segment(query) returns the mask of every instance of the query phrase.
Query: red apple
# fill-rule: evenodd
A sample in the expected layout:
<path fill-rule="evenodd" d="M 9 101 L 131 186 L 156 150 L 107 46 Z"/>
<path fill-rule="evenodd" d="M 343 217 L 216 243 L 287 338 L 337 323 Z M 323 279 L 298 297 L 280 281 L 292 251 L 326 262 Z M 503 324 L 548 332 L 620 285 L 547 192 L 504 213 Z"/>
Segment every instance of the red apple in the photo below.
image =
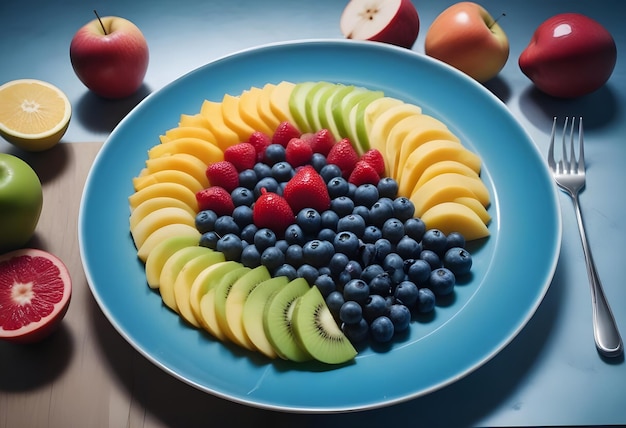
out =
<path fill-rule="evenodd" d="M 552 96 L 562 98 L 575 98 L 592 92 L 603 86 L 610 77 L 615 67 L 617 56 L 616 44 L 610 33 L 596 21 L 579 13 L 562 13 L 554 16 L 546 20 L 536 29 L 528 45 L 521 54 L 518 61 L 521 71 L 542 91 Z"/>
<path fill-rule="evenodd" d="M 442 61 L 462 71 L 479 82 L 484 82 L 496 76 L 507 62 L 509 55 L 509 44 L 507 36 L 500 26 L 482 6 L 472 2 L 460 2 L 449 7 L 436 17 L 426 34 L 425 43 L 425 51 L 427 55 Z"/>
<path fill-rule="evenodd" d="M 416 41 L 419 31 L 419 17 L 416 9 L 410 0 L 351 0 L 346 6 L 341 16 L 340 23 L 340 28 L 344 36 L 349 39 L 376 41 L 392 44 L 410 49 Z"/>
<path fill-rule="evenodd" d="M 117 17 L 98 17 L 78 30 L 71 41 L 70 50 L 70 59 L 75 72 L 79 79 L 93 92 L 105 98 L 115 99 L 129 96 L 136 92 L 141 85 L 148 67 L 149 53 L 146 41 L 142 33 L 135 24 L 123 18 Z"/>

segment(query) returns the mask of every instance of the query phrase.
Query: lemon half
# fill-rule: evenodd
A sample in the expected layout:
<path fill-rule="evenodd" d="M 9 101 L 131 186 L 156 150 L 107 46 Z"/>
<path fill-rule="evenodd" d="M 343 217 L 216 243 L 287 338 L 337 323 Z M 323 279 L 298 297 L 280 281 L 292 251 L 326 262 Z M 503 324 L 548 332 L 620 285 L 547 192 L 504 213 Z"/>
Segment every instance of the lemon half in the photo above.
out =
<path fill-rule="evenodd" d="M 50 83 L 34 79 L 20 79 L 8 82 L 0 86 L 0 135 L 15 146 L 28 151 L 41 151 L 49 149 L 58 143 L 67 130 L 71 116 L 71 105 L 66 95 L 59 89 Z"/>

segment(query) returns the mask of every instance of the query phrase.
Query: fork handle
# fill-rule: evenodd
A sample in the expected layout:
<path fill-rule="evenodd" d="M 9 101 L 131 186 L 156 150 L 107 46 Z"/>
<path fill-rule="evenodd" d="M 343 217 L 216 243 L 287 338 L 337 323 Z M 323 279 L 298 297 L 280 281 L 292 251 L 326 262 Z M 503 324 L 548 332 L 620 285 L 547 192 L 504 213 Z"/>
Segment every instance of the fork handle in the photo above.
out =
<path fill-rule="evenodd" d="M 579 231 L 581 239 L 591 291 L 592 303 L 593 329 L 597 349 L 603 355 L 607 357 L 615 357 L 620 356 L 623 352 L 623 343 L 609 304 L 607 300 L 599 277 L 593 259 L 590 247 L 589 247 L 583 222 L 578 196 L 576 193 L 573 197 Z"/>

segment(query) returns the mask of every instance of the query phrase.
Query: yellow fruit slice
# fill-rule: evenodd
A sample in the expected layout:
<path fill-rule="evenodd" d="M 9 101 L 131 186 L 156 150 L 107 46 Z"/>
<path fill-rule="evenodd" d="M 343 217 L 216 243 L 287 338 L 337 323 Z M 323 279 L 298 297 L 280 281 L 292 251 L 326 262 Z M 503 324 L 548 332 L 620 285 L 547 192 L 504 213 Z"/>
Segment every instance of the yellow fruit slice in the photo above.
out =
<path fill-rule="evenodd" d="M 160 170 L 162 171 L 157 171 L 151 174 L 142 175 L 133 178 L 133 185 L 136 192 L 150 185 L 158 183 L 169 182 L 178 183 L 188 188 L 195 193 L 203 189 L 203 185 L 194 177 L 186 172 L 178 170 Z"/>
<path fill-rule="evenodd" d="M 271 137 L 273 133 L 281 121 L 279 117 L 274 113 L 271 107 L 270 100 L 271 95 L 275 89 L 276 85 L 269 83 L 263 87 L 261 92 L 257 100 L 257 109 L 259 116 L 263 122 L 267 124 L 271 131 L 269 135 Z"/>
<path fill-rule="evenodd" d="M 145 263 L 150 254 L 157 245 L 163 241 L 172 237 L 179 236 L 185 236 L 194 239 L 199 243 L 200 233 L 195 227 L 184 224 L 180 224 L 174 223 L 161 227 L 148 236 L 141 247 L 137 250 L 138 258 Z"/>
<path fill-rule="evenodd" d="M 376 99 L 369 103 L 365 110 L 363 119 L 367 134 L 371 136 L 371 131 L 374 124 L 378 117 L 391 108 L 398 105 L 405 104 L 400 100 L 395 98 L 389 97 L 382 97 Z M 370 144 L 370 148 L 375 148 L 371 142 Z"/>
<path fill-rule="evenodd" d="M 159 288 L 161 271 L 167 259 L 177 251 L 183 248 L 198 246 L 198 240 L 192 236 L 173 236 L 163 240 L 155 246 L 148 256 L 145 263 L 145 269 L 146 277 L 149 287 L 154 289 Z"/>
<path fill-rule="evenodd" d="M 453 202 L 456 202 L 466 206 L 473 210 L 479 217 L 485 225 L 489 224 L 491 220 L 491 216 L 483 204 L 475 198 L 471 197 L 459 197 L 455 198 Z"/>
<path fill-rule="evenodd" d="M 216 143 L 216 138 L 206 127 L 202 126 L 178 126 L 180 127 L 173 128 L 165 132 L 165 134 L 160 136 L 161 143 L 166 143 L 179 138 L 198 138 L 208 142 Z"/>
<path fill-rule="evenodd" d="M 291 123 L 295 126 L 296 124 L 289 107 L 289 100 L 295 85 L 294 83 L 286 81 L 281 81 L 274 89 L 271 93 L 269 101 L 272 113 L 278 118 L 279 122 L 287 121 Z"/>
<path fill-rule="evenodd" d="M 198 213 L 198 203 L 195 194 L 186 187 L 177 183 L 164 182 L 166 183 L 156 183 L 146 187 L 135 193 L 129 197 L 129 204 L 131 211 L 131 215 L 138 206 L 144 202 L 150 199 L 162 197 L 167 197 L 177 199 L 183 202 L 195 212 Z"/>
<path fill-rule="evenodd" d="M 140 248 L 150 234 L 156 230 L 164 226 L 175 223 L 186 224 L 190 226 L 195 226 L 195 216 L 190 214 L 187 210 L 174 207 L 167 207 L 159 209 L 148 214 L 131 229 L 131 233 L 134 241 L 137 248 Z"/>
<path fill-rule="evenodd" d="M 240 139 L 237 133 L 228 127 L 224 121 L 221 103 L 207 100 L 202 103 L 200 114 L 205 118 L 207 128 L 213 133 L 216 138 L 220 148 L 223 150 L 240 142 Z"/>
<path fill-rule="evenodd" d="M 177 153 L 169 155 L 167 154 L 159 157 L 148 159 L 146 162 L 147 173 L 152 173 L 163 170 L 180 170 L 188 173 L 198 180 L 205 188 L 209 186 L 209 182 L 206 173 L 207 164 L 195 156 L 185 153 Z"/>
<path fill-rule="evenodd" d="M 145 200 L 136 207 L 132 212 L 129 218 L 130 229 L 133 230 L 140 221 L 148 214 L 156 210 L 169 207 L 173 207 L 180 208 L 187 211 L 190 215 L 195 216 L 196 212 L 184 202 L 176 198 L 163 196 L 165 197 L 157 197 Z"/>
<path fill-rule="evenodd" d="M 240 115 L 240 98 L 229 94 L 225 94 L 222 100 L 221 107 L 222 105 L 222 112 L 224 123 L 238 135 L 240 141 L 247 141 L 252 133 L 256 130 L 244 121 Z"/>
<path fill-rule="evenodd" d="M 414 205 L 415 209 L 415 216 L 422 217 L 423 213 L 435 205 L 445 202 L 453 202 L 456 198 L 463 197 L 474 197 L 484 206 L 489 206 L 489 194 L 487 189 L 483 182 L 478 178 L 468 177 L 464 175 L 453 173 L 444 173 L 436 176 L 424 184 L 413 193 L 410 198 Z"/>
<path fill-rule="evenodd" d="M 403 104 L 393 106 L 383 112 L 374 119 L 368 132 L 370 144 L 370 148 L 377 149 L 382 153 L 386 153 L 385 145 L 392 128 L 400 121 L 408 117 L 421 115 L 422 111 L 420 107 L 412 104 Z"/>
<path fill-rule="evenodd" d="M 276 126 L 272 127 L 261 117 L 259 109 L 259 99 L 263 91 L 261 88 L 256 87 L 252 87 L 248 90 L 242 92 L 239 102 L 239 114 L 242 120 L 256 130 L 271 136 Z"/>
<path fill-rule="evenodd" d="M 208 330 L 208 327 L 203 320 L 200 308 L 200 303 L 204 295 L 208 292 L 210 288 L 214 287 L 218 279 L 220 278 L 226 273 L 237 268 L 242 267 L 242 265 L 234 261 L 226 261 L 221 263 L 217 263 L 207 267 L 196 276 L 191 286 L 189 299 L 191 309 L 194 315 L 203 327 Z"/>
<path fill-rule="evenodd" d="M 183 137 L 164 144 L 159 144 L 151 148 L 148 152 L 148 157 L 152 159 L 168 155 L 183 153 L 189 154 L 201 160 L 206 165 L 223 160 L 223 151 L 215 144 L 198 138 L 188 137 Z"/>
<path fill-rule="evenodd" d="M 66 95 L 57 87 L 47 82 L 33 79 L 12 80 L 0 86 L 0 133 L 7 141 L 24 150 L 31 151 L 41 151 L 49 149 L 59 142 L 67 130 L 71 116 L 71 105 Z"/>
<path fill-rule="evenodd" d="M 193 115 L 183 114 L 180 117 L 179 123 L 179 127 L 207 127 L 206 118 L 198 113 Z"/>
<path fill-rule="evenodd" d="M 421 218 L 428 229 L 436 228 L 447 234 L 453 232 L 458 232 L 462 234 L 466 240 L 473 240 L 483 238 L 489 236 L 489 231 L 487 227 L 474 211 L 465 205 L 455 202 L 445 202 L 434 206 L 424 213 Z"/>
<path fill-rule="evenodd" d="M 206 253 L 209 248 L 199 246 L 193 247 L 185 247 L 173 253 L 166 261 L 162 268 L 159 280 L 159 291 L 164 304 L 174 311 L 178 313 L 179 311 L 176 301 L 174 289 L 176 279 L 187 262 Z"/>
<path fill-rule="evenodd" d="M 425 169 L 419 179 L 416 183 L 413 192 L 414 192 L 426 182 L 438 175 L 446 173 L 455 173 L 468 176 L 469 177 L 479 178 L 478 174 L 473 169 L 462 163 L 450 160 L 446 160 L 438 162 L 432 164 Z"/>

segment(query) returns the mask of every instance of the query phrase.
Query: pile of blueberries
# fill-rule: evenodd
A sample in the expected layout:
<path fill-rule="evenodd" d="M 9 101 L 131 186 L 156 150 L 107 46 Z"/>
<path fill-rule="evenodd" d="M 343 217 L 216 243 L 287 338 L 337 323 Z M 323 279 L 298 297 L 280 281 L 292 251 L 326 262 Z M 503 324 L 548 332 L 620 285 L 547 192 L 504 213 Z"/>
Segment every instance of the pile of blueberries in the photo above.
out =
<path fill-rule="evenodd" d="M 252 219 L 252 206 L 261 193 L 261 188 L 280 194 L 296 170 L 285 160 L 285 148 L 278 144 L 271 144 L 266 150 L 264 162 L 258 162 L 254 168 L 240 172 L 239 185 L 231 194 L 235 207 L 232 215 L 218 216 L 211 210 L 201 211 L 196 218 L 196 226 L 201 233 L 200 245 L 222 252 L 227 260 L 238 261 L 249 268 L 265 265 L 273 276 L 302 277 L 319 288 L 336 320 L 352 343 L 361 342 L 370 337 L 376 342 L 389 342 L 394 335 L 408 329 L 413 313 L 428 313 L 434 309 L 437 297 L 446 296 L 453 292 L 457 277 L 469 274 L 473 259 L 465 247 L 465 237 L 454 232 L 447 235 L 436 229 L 426 230 L 424 223 L 414 216 L 414 206 L 408 198 L 397 196 L 398 183 L 390 177 L 382 178 L 377 185 L 365 184 L 358 186 L 348 182 L 335 164 L 327 164 L 324 155 L 314 154 L 311 163 L 325 181 L 331 200 L 330 208 L 322 212 L 306 207 L 296 214 L 295 222 L 286 229 L 284 236 L 277 236 L 272 230 L 255 226 Z"/>

